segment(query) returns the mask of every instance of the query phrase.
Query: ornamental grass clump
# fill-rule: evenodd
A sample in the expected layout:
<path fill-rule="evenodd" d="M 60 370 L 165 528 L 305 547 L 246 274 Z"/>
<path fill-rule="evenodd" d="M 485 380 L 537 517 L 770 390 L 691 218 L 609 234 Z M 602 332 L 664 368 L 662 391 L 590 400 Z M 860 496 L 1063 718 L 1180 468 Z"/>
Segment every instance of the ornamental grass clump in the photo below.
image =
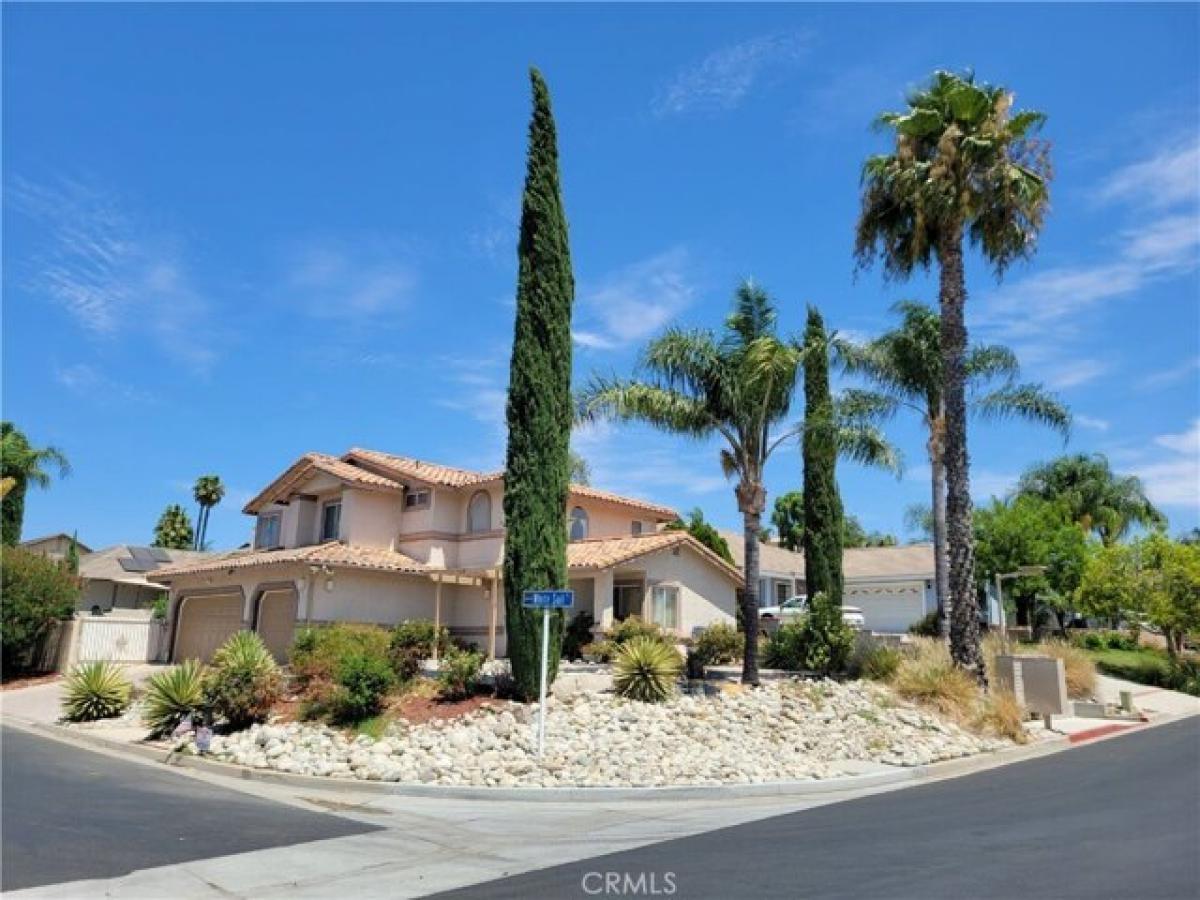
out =
<path fill-rule="evenodd" d="M 199 660 L 188 660 L 182 664 L 152 677 L 149 682 L 146 694 L 144 720 L 151 730 L 153 736 L 160 737 L 171 734 L 183 720 L 208 710 L 204 694 L 204 672 Z"/>
<path fill-rule="evenodd" d="M 982 700 L 971 723 L 975 730 L 1011 740 L 1017 743 L 1025 743 L 1029 738 L 1023 726 L 1027 718 L 1027 712 L 1011 691 L 992 689 Z"/>
<path fill-rule="evenodd" d="M 62 706 L 64 718 L 74 722 L 92 721 L 121 715 L 129 706 L 132 689 L 132 684 L 118 667 L 108 662 L 101 661 L 82 664 L 74 668 L 65 680 Z"/>
<path fill-rule="evenodd" d="M 978 697 L 978 685 L 970 673 L 954 664 L 946 645 L 933 639 L 919 638 L 913 640 L 911 652 L 899 663 L 892 684 L 897 693 L 907 699 L 933 707 L 941 713 L 960 720 L 968 719 Z"/>
<path fill-rule="evenodd" d="M 214 654 L 210 668 L 204 679 L 205 702 L 235 730 L 266 720 L 283 691 L 283 676 L 271 653 L 259 636 L 251 631 L 240 631 L 229 638 Z"/>
<path fill-rule="evenodd" d="M 645 636 L 637 636 L 621 644 L 614 654 L 614 690 L 620 697 L 647 702 L 660 702 L 669 698 L 674 692 L 681 673 L 683 662 L 679 654 L 674 648 L 660 640 Z"/>
<path fill-rule="evenodd" d="M 1068 696 L 1072 698 L 1089 698 L 1094 695 L 1097 675 L 1095 664 L 1083 649 L 1059 640 L 1050 640 L 1029 649 L 1033 652 L 1057 658 L 1063 660 Z"/>

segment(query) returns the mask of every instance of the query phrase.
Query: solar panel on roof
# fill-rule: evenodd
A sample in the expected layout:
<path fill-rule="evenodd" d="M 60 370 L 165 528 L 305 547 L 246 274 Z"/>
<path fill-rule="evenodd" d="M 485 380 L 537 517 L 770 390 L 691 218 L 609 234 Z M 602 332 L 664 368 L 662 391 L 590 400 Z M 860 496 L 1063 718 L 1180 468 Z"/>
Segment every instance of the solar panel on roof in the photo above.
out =
<path fill-rule="evenodd" d="M 135 560 L 152 565 L 157 561 L 150 548 L 142 547 L 129 547 L 130 554 Z"/>
<path fill-rule="evenodd" d="M 118 561 L 124 571 L 139 573 L 150 571 L 157 567 L 157 563 L 150 561 L 145 561 L 132 558 L 118 558 Z"/>

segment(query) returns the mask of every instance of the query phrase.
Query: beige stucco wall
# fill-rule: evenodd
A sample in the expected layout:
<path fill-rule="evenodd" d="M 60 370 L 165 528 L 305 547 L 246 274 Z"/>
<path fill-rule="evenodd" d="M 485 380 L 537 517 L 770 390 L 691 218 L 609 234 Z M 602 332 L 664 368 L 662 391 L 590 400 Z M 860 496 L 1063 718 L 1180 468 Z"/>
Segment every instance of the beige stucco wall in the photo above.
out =
<path fill-rule="evenodd" d="M 342 540 L 353 546 L 395 549 L 400 527 L 400 503 L 396 495 L 392 494 L 366 491 L 346 488 L 342 493 L 342 506 L 340 526 Z"/>

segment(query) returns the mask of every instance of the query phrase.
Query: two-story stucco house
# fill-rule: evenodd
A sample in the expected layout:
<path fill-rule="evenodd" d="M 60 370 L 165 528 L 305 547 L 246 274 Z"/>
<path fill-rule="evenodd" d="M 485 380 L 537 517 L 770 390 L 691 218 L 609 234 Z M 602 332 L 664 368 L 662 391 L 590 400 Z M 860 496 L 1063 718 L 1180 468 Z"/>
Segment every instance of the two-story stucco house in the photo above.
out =
<path fill-rule="evenodd" d="M 298 626 L 344 621 L 389 625 L 415 618 L 431 619 L 495 657 L 506 653 L 503 577 L 503 472 L 479 473 L 370 450 L 352 449 L 340 458 L 312 452 L 300 458 L 246 505 L 243 512 L 256 517 L 254 547 L 152 572 L 149 577 L 170 588 L 171 659 L 207 658 L 229 635 L 243 628 L 257 631 L 282 660 Z M 660 505 L 575 484 L 567 502 L 569 583 L 576 595 L 575 609 L 591 612 L 600 629 L 635 613 L 683 637 L 714 622 L 732 623 L 741 574 L 684 532 L 663 530 L 676 512 Z"/>

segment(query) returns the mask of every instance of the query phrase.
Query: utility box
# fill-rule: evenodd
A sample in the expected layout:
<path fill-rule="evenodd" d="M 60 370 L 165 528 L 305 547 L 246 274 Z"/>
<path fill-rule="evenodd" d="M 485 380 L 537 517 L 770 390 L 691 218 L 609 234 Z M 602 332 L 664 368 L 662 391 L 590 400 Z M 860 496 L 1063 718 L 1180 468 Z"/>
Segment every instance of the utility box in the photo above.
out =
<path fill-rule="evenodd" d="M 1063 661 L 1054 657 L 1025 655 L 999 655 L 996 659 L 996 687 L 1012 692 L 1020 703 L 1029 711 L 1044 716 L 1070 714 Z"/>

